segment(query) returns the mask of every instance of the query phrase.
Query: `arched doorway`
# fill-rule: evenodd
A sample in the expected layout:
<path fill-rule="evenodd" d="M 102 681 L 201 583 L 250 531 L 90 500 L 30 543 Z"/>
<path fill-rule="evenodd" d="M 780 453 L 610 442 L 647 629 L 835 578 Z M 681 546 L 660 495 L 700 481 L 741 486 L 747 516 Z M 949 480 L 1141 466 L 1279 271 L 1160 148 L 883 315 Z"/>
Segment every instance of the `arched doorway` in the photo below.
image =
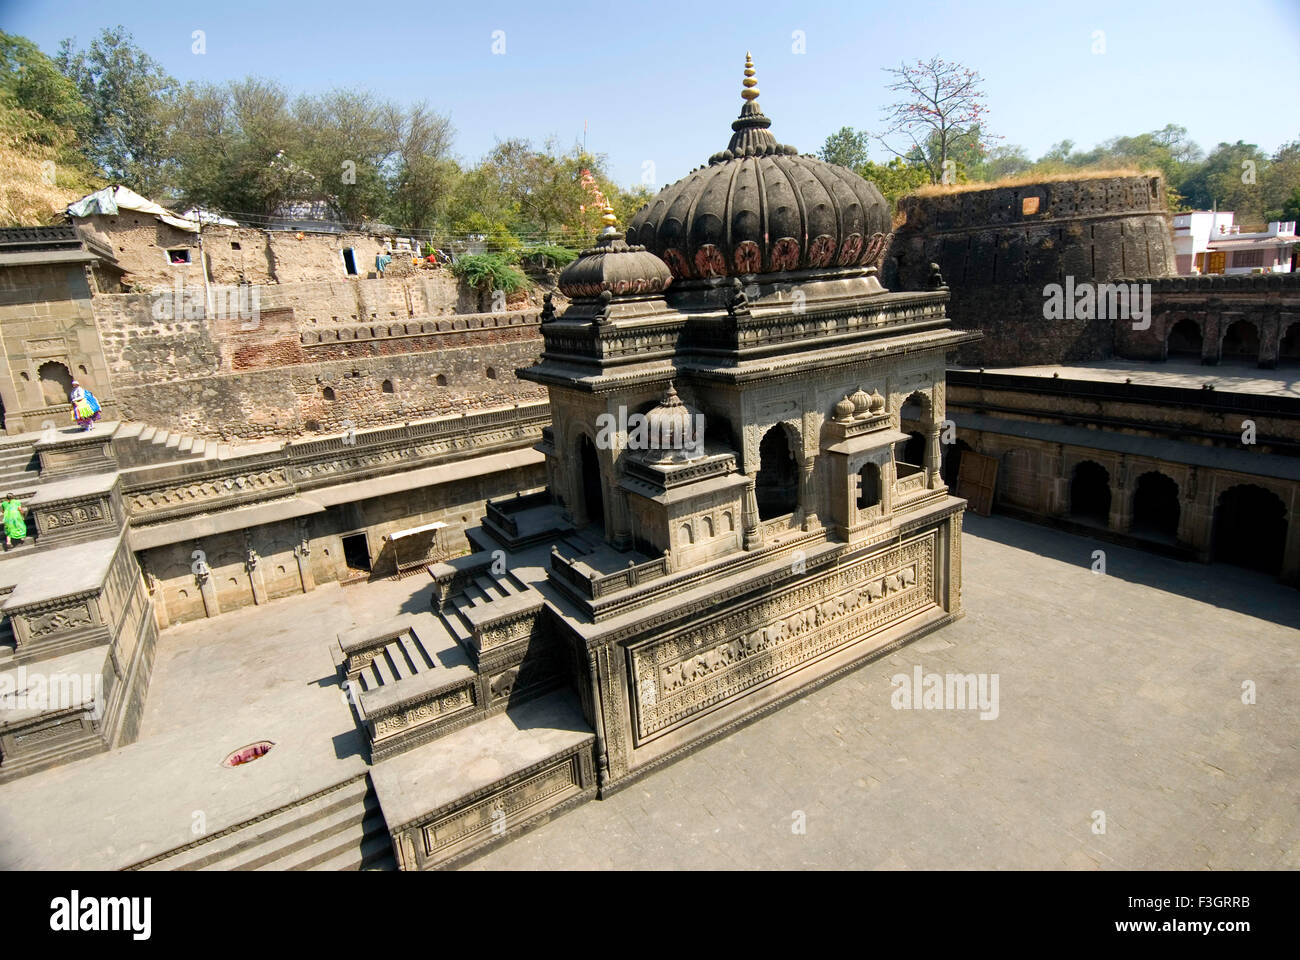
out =
<path fill-rule="evenodd" d="M 1070 515 L 1077 519 L 1108 526 L 1111 498 L 1108 471 L 1094 461 L 1083 461 L 1076 466 L 1073 473 L 1070 490 Z"/>
<path fill-rule="evenodd" d="M 1240 319 L 1229 326 L 1224 336 L 1221 354 L 1223 361 L 1258 364 L 1260 347 L 1258 331 L 1254 323 Z"/>
<path fill-rule="evenodd" d="M 583 434 L 580 443 L 580 453 L 579 457 L 581 469 L 583 499 L 588 523 L 604 528 L 603 487 L 597 450 L 589 435 Z"/>
<path fill-rule="evenodd" d="M 944 459 L 941 473 L 945 483 L 951 488 L 955 489 L 960 472 L 961 459 L 964 451 L 973 451 L 972 447 L 964 441 L 959 440 L 954 444 L 950 446 Z"/>
<path fill-rule="evenodd" d="M 1133 533 L 1164 540 L 1176 541 L 1180 514 L 1177 482 L 1157 470 L 1142 475 L 1138 480 L 1133 499 L 1131 529 Z"/>
<path fill-rule="evenodd" d="M 1286 510 L 1282 500 L 1270 491 L 1253 484 L 1244 484 L 1230 488 L 1220 495 L 1215 513 L 1213 535 L 1213 559 L 1274 575 L 1281 571 L 1287 528 Z"/>
<path fill-rule="evenodd" d="M 760 520 L 766 520 L 794 513 L 797 507 L 799 478 L 798 465 L 791 451 L 788 434 L 784 426 L 778 424 L 767 431 L 760 442 L 759 451 L 760 465 L 755 484 L 755 492 Z"/>
<path fill-rule="evenodd" d="M 868 463 L 862 467 L 859 473 L 859 496 L 857 502 L 858 511 L 872 510 L 880 505 L 882 494 L 881 475 L 879 466 L 873 463 Z"/>
<path fill-rule="evenodd" d="M 48 361 L 38 368 L 38 380 L 41 386 L 45 405 L 50 406 L 69 403 L 72 377 L 67 367 L 62 363 L 54 361 Z"/>
<path fill-rule="evenodd" d="M 1300 365 L 1300 322 L 1293 322 L 1286 330 L 1279 344 L 1279 365 L 1286 365 L 1291 366 Z"/>
<path fill-rule="evenodd" d="M 1202 357 L 1203 341 L 1201 330 L 1196 322 L 1186 317 L 1178 321 L 1169 332 L 1167 343 L 1167 359 L 1189 359 L 1198 360 Z"/>

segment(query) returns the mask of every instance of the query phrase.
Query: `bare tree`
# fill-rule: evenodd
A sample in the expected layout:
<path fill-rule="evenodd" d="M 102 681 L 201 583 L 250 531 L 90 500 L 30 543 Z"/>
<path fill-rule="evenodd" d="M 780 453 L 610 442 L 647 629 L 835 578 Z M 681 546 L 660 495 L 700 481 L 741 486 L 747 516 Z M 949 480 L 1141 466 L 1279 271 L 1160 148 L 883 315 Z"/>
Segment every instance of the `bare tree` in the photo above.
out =
<path fill-rule="evenodd" d="M 994 138 L 982 132 L 982 120 L 987 112 L 979 73 L 960 64 L 933 57 L 928 61 L 918 61 L 911 65 L 904 63 L 898 68 L 885 68 L 897 79 L 887 88 L 906 97 L 883 111 L 883 121 L 887 130 L 878 138 L 887 149 L 906 160 L 917 162 L 925 166 L 933 183 L 950 181 L 945 164 L 957 150 L 984 152 Z M 897 151 L 884 139 L 891 136 L 904 136 L 912 143 L 905 153 Z"/>

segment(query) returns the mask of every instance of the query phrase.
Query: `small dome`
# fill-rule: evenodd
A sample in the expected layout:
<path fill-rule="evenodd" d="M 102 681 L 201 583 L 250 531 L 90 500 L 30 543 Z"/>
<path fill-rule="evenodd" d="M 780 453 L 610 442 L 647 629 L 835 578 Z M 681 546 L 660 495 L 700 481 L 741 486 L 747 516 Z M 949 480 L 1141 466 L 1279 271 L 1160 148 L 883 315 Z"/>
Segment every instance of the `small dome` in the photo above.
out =
<path fill-rule="evenodd" d="M 861 387 L 849 397 L 853 407 L 853 414 L 858 417 L 861 418 L 866 416 L 870 405 L 870 397 Z"/>
<path fill-rule="evenodd" d="M 673 279 L 666 263 L 642 246 L 628 244 L 615 228 L 613 209 L 607 203 L 604 218 L 607 225 L 594 247 L 582 251 L 578 259 L 565 268 L 559 276 L 558 287 L 570 299 L 595 299 L 605 291 L 615 297 L 663 294 Z"/>
<path fill-rule="evenodd" d="M 705 423 L 703 415 L 683 403 L 676 392 L 674 385 L 670 382 L 661 401 L 645 415 L 647 432 L 647 453 L 651 459 L 661 463 L 676 462 L 697 459 L 704 455 L 704 437 Z"/>
<path fill-rule="evenodd" d="M 835 404 L 834 411 L 834 420 L 841 422 L 847 422 L 853 419 L 855 408 L 853 403 L 849 396 L 846 394 L 845 398 Z"/>
<path fill-rule="evenodd" d="M 870 399 L 870 409 L 872 413 L 878 413 L 883 410 L 885 403 L 885 398 L 874 389 Z"/>

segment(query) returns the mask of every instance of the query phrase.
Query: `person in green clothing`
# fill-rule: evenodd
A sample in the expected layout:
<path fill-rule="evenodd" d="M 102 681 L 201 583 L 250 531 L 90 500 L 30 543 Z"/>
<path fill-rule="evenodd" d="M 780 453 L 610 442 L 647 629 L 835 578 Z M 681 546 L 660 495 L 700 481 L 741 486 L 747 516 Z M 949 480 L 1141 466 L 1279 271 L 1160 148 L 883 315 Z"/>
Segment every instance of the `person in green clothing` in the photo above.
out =
<path fill-rule="evenodd" d="M 25 510 L 16 496 L 10 492 L 0 503 L 0 519 L 3 523 L 5 536 L 5 550 L 9 550 L 15 540 L 20 543 L 27 537 L 27 529 L 24 516 Z"/>

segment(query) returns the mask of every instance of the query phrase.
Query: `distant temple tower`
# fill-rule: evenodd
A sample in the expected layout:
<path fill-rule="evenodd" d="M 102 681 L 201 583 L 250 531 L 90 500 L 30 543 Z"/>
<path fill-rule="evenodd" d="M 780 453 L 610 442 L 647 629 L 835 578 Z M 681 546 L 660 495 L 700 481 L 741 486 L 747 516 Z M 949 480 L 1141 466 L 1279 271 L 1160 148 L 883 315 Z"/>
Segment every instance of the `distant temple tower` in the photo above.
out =
<path fill-rule="evenodd" d="M 960 536 L 963 502 L 951 496 L 939 474 L 946 354 L 980 335 L 948 328 L 946 288 L 937 271 L 927 292 L 889 293 L 876 276 L 890 237 L 890 209 L 877 188 L 854 173 L 776 142 L 760 107 L 752 60 L 746 56 L 743 106 L 726 149 L 646 204 L 621 235 L 608 209 L 605 232 L 559 279 L 571 307 L 543 323 L 543 356 L 518 375 L 548 387 L 553 424 L 544 441 L 551 498 L 549 592 L 557 591 L 556 628 L 577 655 L 584 712 L 596 732 L 601 786 L 608 786 L 882 650 L 919 636 L 960 616 Z M 540 509 L 527 527 L 533 544 L 547 515 Z M 583 548 L 563 533 L 571 526 L 585 533 Z"/>

